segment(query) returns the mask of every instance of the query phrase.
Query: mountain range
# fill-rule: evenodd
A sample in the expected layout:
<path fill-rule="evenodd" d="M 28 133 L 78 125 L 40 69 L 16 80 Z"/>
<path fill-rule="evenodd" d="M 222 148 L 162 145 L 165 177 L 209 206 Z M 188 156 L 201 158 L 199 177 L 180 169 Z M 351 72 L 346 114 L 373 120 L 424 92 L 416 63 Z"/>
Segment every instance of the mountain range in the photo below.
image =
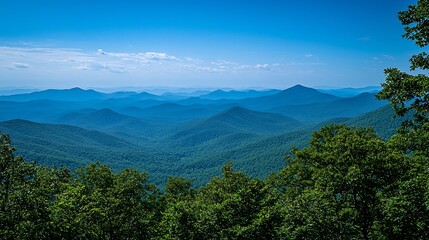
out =
<path fill-rule="evenodd" d="M 390 137 L 405 118 L 392 119 L 393 112 L 387 102 L 375 100 L 374 92 L 356 94 L 350 97 L 342 97 L 299 85 L 283 90 L 262 90 L 230 91 L 216 90 L 209 93 L 202 91 L 188 96 L 171 93 L 159 95 L 143 92 L 121 92 L 105 93 L 77 88 L 61 90 L 48 90 L 0 97 L 0 132 L 10 134 L 20 154 L 30 161 L 35 160 L 41 164 L 58 166 L 65 165 L 74 169 L 93 161 L 99 160 L 118 170 L 128 167 L 132 167 L 149 172 L 152 179 L 155 183 L 162 185 L 168 176 L 179 175 L 192 179 L 196 186 L 204 184 L 213 176 L 219 174 L 220 167 L 226 162 L 233 162 L 237 169 L 258 177 L 264 177 L 282 168 L 285 164 L 284 157 L 292 147 L 302 148 L 307 144 L 312 132 L 327 124 L 340 123 L 355 126 L 372 126 L 384 138 Z"/>

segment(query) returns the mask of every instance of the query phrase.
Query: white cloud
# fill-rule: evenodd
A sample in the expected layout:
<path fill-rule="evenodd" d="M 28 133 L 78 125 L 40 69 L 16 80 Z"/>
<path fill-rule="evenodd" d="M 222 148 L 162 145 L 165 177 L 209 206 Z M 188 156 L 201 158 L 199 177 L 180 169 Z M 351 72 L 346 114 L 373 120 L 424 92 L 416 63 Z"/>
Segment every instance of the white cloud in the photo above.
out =
<path fill-rule="evenodd" d="M 178 58 L 174 56 L 169 55 L 165 53 L 155 52 L 147 52 L 143 54 L 143 56 L 150 60 L 178 60 Z"/>
<path fill-rule="evenodd" d="M 231 72 L 235 73 L 245 71 L 251 70 L 253 69 L 254 71 L 254 67 L 250 65 L 246 64 L 242 64 L 235 62 L 224 60 L 216 60 L 218 61 L 214 61 L 210 62 L 210 69 L 215 72 Z"/>
<path fill-rule="evenodd" d="M 304 57 L 309 58 L 314 57 L 314 55 L 312 54 L 305 54 Z"/>
<path fill-rule="evenodd" d="M 106 55 L 108 54 L 101 49 L 98 49 L 97 52 L 98 55 Z"/>
<path fill-rule="evenodd" d="M 143 63 L 162 61 L 171 60 L 180 60 L 179 58 L 175 56 L 160 52 L 154 52 L 136 53 L 132 53 L 110 52 L 106 52 L 101 49 L 97 49 L 97 54 L 98 56 L 111 57 L 118 58 L 125 61 L 131 61 Z"/>
<path fill-rule="evenodd" d="M 27 74 L 37 73 L 37 76 L 78 76 L 75 78 L 81 78 L 99 77 L 99 73 L 123 73 L 137 80 L 146 76 L 167 76 L 174 78 L 181 74 L 189 74 L 189 72 L 213 74 L 234 74 L 234 78 L 240 74 L 252 76 L 255 72 L 270 71 L 275 68 L 279 68 L 280 64 L 253 64 L 236 62 L 228 60 L 220 60 L 210 61 L 198 58 L 188 57 L 180 57 L 169 53 L 152 51 L 144 52 L 112 52 L 101 49 L 97 49 L 94 51 L 86 51 L 81 49 L 65 48 L 29 47 L 16 47 L 0 46 L 0 66 L 5 66 L 9 70 L 26 69 Z M 287 65 L 281 64 L 282 67 Z"/>
<path fill-rule="evenodd" d="M 93 62 L 89 63 L 83 63 L 76 68 L 80 70 L 85 70 L 104 71 L 109 71 L 115 73 L 125 73 L 126 71 L 124 66 L 122 65 L 117 65 L 106 63 L 102 63 Z"/>
<path fill-rule="evenodd" d="M 258 64 L 254 66 L 256 67 L 255 68 L 263 70 L 267 70 L 267 71 L 271 69 L 270 65 L 268 64 Z"/>
<path fill-rule="evenodd" d="M 0 60 L 0 65 L 3 65 L 6 69 L 11 70 L 23 70 L 31 68 L 29 64 L 20 62 L 6 63 L 1 62 L 1 58 Z"/>
<path fill-rule="evenodd" d="M 0 46 L 0 65 L 7 66 L 8 69 L 24 69 L 34 65 L 40 70 L 45 69 L 51 71 L 55 65 L 55 71 L 64 70 L 70 70 L 75 69 L 99 71 L 105 70 L 117 73 L 120 72 L 126 72 L 143 66 L 140 64 L 148 64 L 161 63 L 169 61 L 179 62 L 181 60 L 177 57 L 166 53 L 158 52 L 133 53 L 109 52 L 99 49 L 95 52 L 87 52 L 80 49 L 56 48 L 26 47 L 14 47 Z M 24 61 L 29 63 L 23 63 Z"/>
<path fill-rule="evenodd" d="M 204 66 L 192 64 L 186 64 L 182 66 L 185 68 L 183 69 L 190 71 L 203 72 L 216 73 L 225 72 L 229 71 L 221 66 L 222 67 L 218 67 Z"/>
<path fill-rule="evenodd" d="M 30 65 L 25 63 L 13 63 L 12 65 L 7 68 L 12 69 L 25 69 L 30 68 Z"/>
<path fill-rule="evenodd" d="M 233 62 L 225 60 L 218 60 L 216 61 L 212 61 L 211 64 L 219 66 L 228 66 L 226 65 L 232 66 L 236 66 L 240 64 Z"/>

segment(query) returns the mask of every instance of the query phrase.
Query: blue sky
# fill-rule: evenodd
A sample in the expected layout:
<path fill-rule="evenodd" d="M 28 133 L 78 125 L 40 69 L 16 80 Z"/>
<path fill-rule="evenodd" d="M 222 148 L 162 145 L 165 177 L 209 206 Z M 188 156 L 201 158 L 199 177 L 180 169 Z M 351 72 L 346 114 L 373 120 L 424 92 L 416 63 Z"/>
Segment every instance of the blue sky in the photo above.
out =
<path fill-rule="evenodd" d="M 83 1 L 79 0 L 47 1 L 32 1 L 8 0 L 1 3 L 0 16 L 0 87 L 67 88 L 71 87 L 98 88 L 145 87 L 156 86 L 167 87 L 208 88 L 285 88 L 298 84 L 314 87 L 358 87 L 379 84 L 384 81 L 383 68 L 397 67 L 407 71 L 409 57 L 419 50 L 411 42 L 401 38 L 403 30 L 397 18 L 397 13 L 416 1 L 404 0 L 398 1 L 376 0 L 319 1 L 315 0 L 285 1 L 162 1 Z"/>

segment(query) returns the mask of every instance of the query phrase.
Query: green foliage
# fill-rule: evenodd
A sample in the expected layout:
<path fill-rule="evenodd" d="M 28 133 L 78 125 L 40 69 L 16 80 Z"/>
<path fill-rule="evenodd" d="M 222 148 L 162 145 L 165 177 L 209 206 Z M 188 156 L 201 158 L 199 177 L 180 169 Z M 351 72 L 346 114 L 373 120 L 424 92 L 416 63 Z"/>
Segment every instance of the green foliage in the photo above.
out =
<path fill-rule="evenodd" d="M 25 162 L 23 158 L 14 156 L 15 148 L 11 146 L 11 142 L 8 135 L 3 134 L 0 139 L 1 143 L 0 156 L 0 193 L 1 198 L 0 221 L 0 237 L 6 239 L 30 239 L 34 238 L 43 239 L 49 237 L 52 227 L 50 222 L 48 209 L 53 195 L 62 191 L 64 183 L 69 181 L 71 176 L 67 168 L 55 169 L 50 169 Z"/>
<path fill-rule="evenodd" d="M 420 74 L 414 76 L 404 72 L 402 72 L 398 69 L 394 68 L 385 69 L 386 78 L 386 82 L 382 84 L 383 88 L 377 97 L 381 99 L 386 99 L 391 102 L 396 114 L 403 117 L 407 112 L 413 111 L 414 119 L 405 122 L 405 127 L 417 127 L 428 123 L 429 111 L 429 94 L 428 96 L 429 88 L 429 79 L 426 75 Z"/>
<path fill-rule="evenodd" d="M 408 39 L 415 41 L 418 46 L 423 47 L 429 45 L 429 0 L 419 0 L 416 5 L 410 5 L 406 11 L 401 11 L 399 14 L 399 19 L 405 27 L 405 32 L 406 32 L 403 36 Z"/>
<path fill-rule="evenodd" d="M 395 190 L 383 195 L 382 204 L 382 210 L 383 220 L 380 224 L 381 230 L 387 239 L 427 239 L 429 236 L 429 211 L 427 203 L 427 186 L 429 173 L 428 170 L 429 163 L 427 158 L 415 157 L 412 158 L 406 157 L 406 170 L 396 183 Z"/>
<path fill-rule="evenodd" d="M 29 233 L 35 231 L 32 228 L 31 223 L 34 211 L 37 211 L 32 204 L 32 186 L 35 178 L 34 167 L 35 166 L 27 164 L 21 157 L 15 157 L 13 153 L 16 149 L 11 146 L 11 142 L 8 135 L 3 134 L 0 138 L 1 145 L 0 148 L 0 194 L 1 199 L 0 220 L 0 236 L 4 236 L 2 238 L 10 239 L 24 237 L 21 232 Z"/>
<path fill-rule="evenodd" d="M 429 76 L 422 74 L 412 75 L 395 68 L 385 69 L 386 79 L 382 91 L 378 94 L 378 98 L 389 100 L 392 104 L 396 115 L 403 116 L 408 113 L 413 115 L 412 119 L 405 121 L 398 134 L 391 138 L 390 143 L 393 147 L 407 153 L 410 170 L 405 174 L 399 183 L 395 194 L 386 198 L 384 212 L 387 225 L 383 226 L 387 236 L 392 239 L 427 239 L 429 235 L 428 227 L 429 215 L 428 207 L 429 187 L 428 171 L 429 159 Z M 429 45 L 429 0 L 419 0 L 416 5 L 409 6 L 407 10 L 399 13 L 399 19 L 404 26 L 405 32 L 404 37 L 413 41 L 423 49 Z M 410 69 L 424 72 L 429 69 L 429 59 L 426 51 L 410 57 Z"/>
<path fill-rule="evenodd" d="M 161 224 L 166 239 L 272 239 L 274 235 L 274 229 L 275 223 L 272 218 L 266 217 L 265 210 L 274 203 L 269 200 L 271 189 L 262 180 L 252 179 L 242 173 L 234 172 L 231 165 L 227 164 L 222 168 L 223 176 L 220 178 L 213 178 L 206 186 L 199 189 L 195 197 L 188 198 L 188 200 L 179 200 L 170 205 L 164 213 L 163 220 Z"/>
<path fill-rule="evenodd" d="M 175 201 L 192 198 L 194 195 L 195 190 L 191 188 L 191 181 L 187 180 L 182 177 L 169 177 L 165 188 L 165 197 L 166 197 L 168 201 Z"/>
<path fill-rule="evenodd" d="M 51 218 L 55 227 L 55 233 L 58 238 L 66 237 L 68 239 L 116 239 L 120 238 L 133 239 L 148 239 L 153 233 L 154 227 L 158 220 L 156 204 L 158 200 L 158 192 L 154 186 L 147 183 L 147 175 L 131 169 L 126 169 L 116 174 L 112 173 L 111 169 L 99 163 L 88 165 L 88 167 L 77 170 L 77 176 L 73 181 L 69 183 L 64 191 L 57 195 L 51 209 Z"/>
<path fill-rule="evenodd" d="M 396 113 L 401 116 L 410 111 L 414 113 L 414 120 L 405 122 L 405 127 L 417 127 L 429 124 L 429 77 L 423 74 L 413 75 L 403 72 L 396 68 L 389 68 L 385 70 L 386 77 L 386 81 L 382 84 L 383 88 L 378 95 L 379 99 L 389 100 L 392 104 Z M 417 4 L 409 6 L 407 10 L 399 12 L 399 19 L 404 26 L 405 32 L 404 37 L 413 41 L 421 48 L 429 46 L 429 0 L 419 0 Z M 411 64 L 410 69 L 413 70 L 420 69 L 424 71 L 429 69 L 429 59 L 427 53 L 423 52 L 413 56 L 410 60 Z"/>
<path fill-rule="evenodd" d="M 285 223 L 282 230 L 287 238 L 324 239 L 366 239 L 377 234 L 374 229 L 380 215 L 380 195 L 390 190 L 391 185 L 395 183 L 396 176 L 401 176 L 403 155 L 389 149 L 387 144 L 383 141 L 370 130 L 360 128 L 356 129 L 340 125 L 325 126 L 319 131 L 314 133 L 308 148 L 293 151 L 295 157 L 289 159 L 289 165 L 284 168 L 279 176 L 282 180 L 277 187 L 284 190 L 284 201 L 287 205 L 283 208 Z"/>

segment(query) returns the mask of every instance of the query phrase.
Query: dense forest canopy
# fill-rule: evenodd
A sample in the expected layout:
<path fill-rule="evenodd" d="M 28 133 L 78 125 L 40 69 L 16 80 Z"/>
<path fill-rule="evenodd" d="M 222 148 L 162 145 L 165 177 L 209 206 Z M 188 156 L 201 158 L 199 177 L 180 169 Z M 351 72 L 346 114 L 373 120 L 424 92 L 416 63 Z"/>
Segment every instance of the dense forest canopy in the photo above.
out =
<path fill-rule="evenodd" d="M 67 168 L 53 168 L 29 163 L 14 154 L 15 149 L 8 135 L 4 134 L 0 136 L 0 239 L 7 239 L 429 239 L 429 77 L 424 74 L 412 75 L 391 67 L 386 70 L 386 81 L 377 97 L 391 101 L 397 116 L 411 111 L 414 117 L 403 125 L 394 136 L 386 140 L 382 139 L 371 129 L 341 125 L 328 125 L 313 133 L 309 146 L 301 150 L 295 149 L 287 159 L 287 165 L 280 171 L 262 180 L 234 171 L 232 164 L 225 164 L 222 170 L 222 176 L 213 178 L 204 186 L 197 189 L 193 188 L 190 181 L 180 177 L 170 177 L 163 192 L 148 180 L 148 174 L 132 169 L 114 172 L 108 166 L 97 162 L 72 172 Z M 404 36 L 423 48 L 429 46 L 429 0 L 421 0 L 398 15 L 405 28 Z M 427 53 L 423 52 L 411 58 L 411 70 L 419 69 L 425 71 L 429 69 L 429 59 Z"/>

